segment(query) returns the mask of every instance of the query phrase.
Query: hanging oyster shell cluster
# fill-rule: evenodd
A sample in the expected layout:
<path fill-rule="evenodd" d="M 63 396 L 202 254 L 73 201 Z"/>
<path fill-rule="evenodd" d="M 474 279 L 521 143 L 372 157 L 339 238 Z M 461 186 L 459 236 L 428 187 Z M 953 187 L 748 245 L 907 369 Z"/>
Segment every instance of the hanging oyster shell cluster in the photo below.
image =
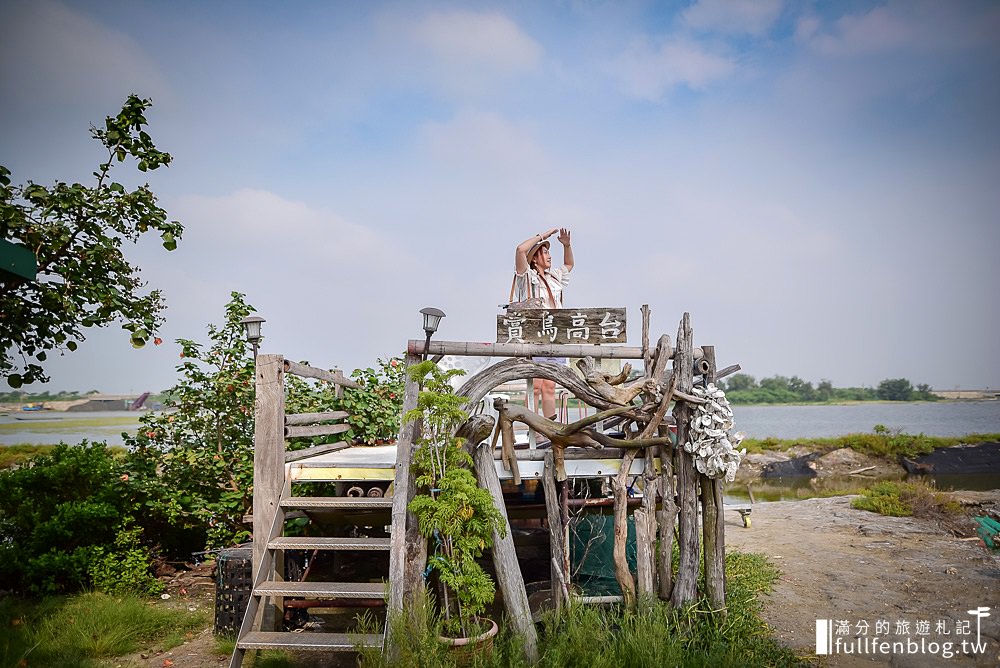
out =
<path fill-rule="evenodd" d="M 729 432 L 734 426 L 733 413 L 723 391 L 711 383 L 705 388 L 693 387 L 690 393 L 705 400 L 704 404 L 696 404 L 694 414 L 689 423 L 689 439 L 683 446 L 685 451 L 694 455 L 696 470 L 712 479 L 723 478 L 728 482 L 732 482 L 746 449 L 736 450 L 743 438 L 742 432 L 730 437 Z"/>

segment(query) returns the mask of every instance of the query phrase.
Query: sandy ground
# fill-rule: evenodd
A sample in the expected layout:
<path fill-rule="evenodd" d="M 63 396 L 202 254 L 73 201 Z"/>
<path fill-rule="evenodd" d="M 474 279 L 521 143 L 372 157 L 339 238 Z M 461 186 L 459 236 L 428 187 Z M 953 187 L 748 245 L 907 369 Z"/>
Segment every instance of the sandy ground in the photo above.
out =
<path fill-rule="evenodd" d="M 834 620 L 834 640 L 847 623 L 852 641 L 865 622 L 869 625 L 868 637 L 903 644 L 900 651 L 865 648 L 851 656 L 843 652 L 824 658 L 828 666 L 1000 666 L 1000 556 L 992 555 L 976 541 L 957 539 L 930 522 L 918 519 L 887 517 L 850 508 L 850 496 L 833 498 L 761 503 L 753 505 L 751 529 L 743 529 L 738 513 L 727 513 L 727 548 L 767 554 L 781 571 L 781 576 L 765 603 L 765 619 L 774 627 L 777 639 L 806 657 L 816 657 L 816 619 Z M 926 651 L 932 644 L 974 642 L 977 638 L 976 618 L 967 611 L 988 605 L 991 617 L 981 619 L 981 640 L 986 643 L 986 651 L 944 658 Z M 1000 490 L 979 494 L 978 500 L 1000 501 Z M 908 640 L 923 644 L 924 651 L 908 652 Z M 920 622 L 929 622 L 929 632 L 917 633 Z M 968 624 L 968 634 L 958 635 L 958 624 Z M 880 622 L 889 626 L 888 632 L 875 633 Z M 899 627 L 908 623 L 908 635 Z"/>

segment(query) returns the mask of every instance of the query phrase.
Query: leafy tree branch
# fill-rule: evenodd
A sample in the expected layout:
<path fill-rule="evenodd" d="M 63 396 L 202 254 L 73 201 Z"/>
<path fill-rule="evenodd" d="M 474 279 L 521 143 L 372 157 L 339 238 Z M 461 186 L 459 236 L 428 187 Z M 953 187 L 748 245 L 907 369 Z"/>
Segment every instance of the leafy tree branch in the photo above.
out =
<path fill-rule="evenodd" d="M 29 249 L 36 257 L 37 275 L 35 282 L 6 277 L 0 285 L 0 372 L 13 388 L 49 379 L 42 365 L 51 350 L 72 351 L 85 339 L 84 329 L 120 322 L 129 333 L 132 346 L 142 347 L 162 323 L 163 299 L 158 289 L 145 294 L 139 268 L 130 262 L 122 250 L 126 242 L 134 244 L 145 234 L 158 232 L 164 249 L 174 250 L 184 228 L 178 221 L 170 221 L 146 183 L 131 190 L 109 178 L 113 167 L 133 157 L 140 173 L 170 164 L 171 155 L 157 149 L 146 128 L 145 113 L 152 101 L 131 94 L 117 115 L 105 119 L 104 128 L 91 127 L 91 135 L 107 150 L 107 159 L 93 172 L 94 182 L 89 186 L 57 182 L 48 187 L 29 181 L 22 185 L 12 184 L 10 170 L 0 164 L 0 238 Z"/>

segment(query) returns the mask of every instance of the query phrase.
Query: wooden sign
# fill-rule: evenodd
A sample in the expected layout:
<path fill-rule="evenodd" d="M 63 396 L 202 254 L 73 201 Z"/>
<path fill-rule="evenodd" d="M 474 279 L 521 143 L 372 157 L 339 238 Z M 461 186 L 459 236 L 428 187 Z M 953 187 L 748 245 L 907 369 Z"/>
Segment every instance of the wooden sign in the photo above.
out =
<path fill-rule="evenodd" d="M 497 316 L 497 343 L 589 344 L 626 343 L 626 309 L 622 308 L 544 309 L 530 309 L 506 312 Z"/>

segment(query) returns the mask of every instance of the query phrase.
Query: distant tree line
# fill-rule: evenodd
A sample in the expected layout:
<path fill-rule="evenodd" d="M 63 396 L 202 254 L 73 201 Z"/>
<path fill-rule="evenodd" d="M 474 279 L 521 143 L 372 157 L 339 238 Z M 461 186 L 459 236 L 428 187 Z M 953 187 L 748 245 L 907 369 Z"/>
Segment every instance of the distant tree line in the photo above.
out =
<path fill-rule="evenodd" d="M 864 387 L 835 388 L 829 380 L 822 380 L 814 387 L 812 383 L 795 376 L 790 377 L 776 376 L 758 381 L 752 376 L 745 374 L 736 374 L 731 377 L 720 381 L 719 385 L 726 390 L 728 399 L 733 403 L 752 404 L 764 404 L 886 400 L 895 401 L 938 400 L 928 384 L 919 384 L 915 387 L 908 379 L 903 378 L 882 380 L 876 388 Z"/>
<path fill-rule="evenodd" d="M 101 393 L 97 390 L 92 390 L 85 393 L 81 393 L 77 391 L 61 391 L 53 392 L 47 391 L 30 393 L 17 391 L 5 392 L 0 392 L 0 403 L 32 403 L 54 401 L 71 401 L 85 398 L 92 395 Z"/>

